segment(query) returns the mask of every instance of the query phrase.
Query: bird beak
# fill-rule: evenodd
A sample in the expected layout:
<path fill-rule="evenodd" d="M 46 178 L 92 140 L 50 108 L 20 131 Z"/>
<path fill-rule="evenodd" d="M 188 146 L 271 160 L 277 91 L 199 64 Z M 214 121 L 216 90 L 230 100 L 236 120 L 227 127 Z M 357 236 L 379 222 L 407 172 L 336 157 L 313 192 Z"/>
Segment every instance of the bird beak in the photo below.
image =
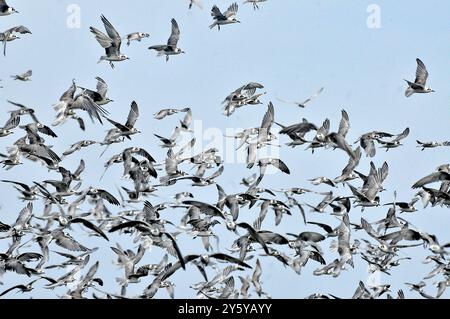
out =
<path fill-rule="evenodd" d="M 187 52 L 184 51 L 180 51 L 184 54 Z"/>
<path fill-rule="evenodd" d="M 237 20 L 237 23 L 241 23 L 241 21 Z"/>

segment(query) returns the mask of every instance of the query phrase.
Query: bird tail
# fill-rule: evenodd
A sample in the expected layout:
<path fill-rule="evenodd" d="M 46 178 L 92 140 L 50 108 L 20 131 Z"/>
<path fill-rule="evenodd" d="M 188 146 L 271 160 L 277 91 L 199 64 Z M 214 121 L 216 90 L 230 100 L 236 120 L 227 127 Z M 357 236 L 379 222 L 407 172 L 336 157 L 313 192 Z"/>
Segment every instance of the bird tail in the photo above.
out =
<path fill-rule="evenodd" d="M 412 96 L 414 94 L 414 90 L 410 87 L 408 87 L 405 92 L 405 96 L 408 97 Z"/>
<path fill-rule="evenodd" d="M 101 56 L 98 62 L 96 63 L 98 64 L 107 59 L 106 58 L 105 56 Z"/>

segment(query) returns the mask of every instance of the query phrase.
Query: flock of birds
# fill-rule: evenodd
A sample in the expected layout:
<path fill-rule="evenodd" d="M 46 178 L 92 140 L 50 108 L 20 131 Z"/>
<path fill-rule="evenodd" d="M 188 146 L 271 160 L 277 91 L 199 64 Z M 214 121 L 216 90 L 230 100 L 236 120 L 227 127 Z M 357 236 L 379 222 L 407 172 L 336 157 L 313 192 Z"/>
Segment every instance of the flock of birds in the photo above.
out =
<path fill-rule="evenodd" d="M 44 166 L 52 174 L 58 174 L 59 178 L 39 181 L 0 180 L 16 190 L 23 206 L 13 224 L 0 222 L 0 241 L 10 241 L 7 251 L 0 253 L 0 279 L 12 271 L 28 280 L 0 291 L 0 296 L 11 296 L 14 291 L 31 292 L 39 282 L 45 282 L 41 289 L 66 288 L 66 298 L 96 298 L 152 298 L 163 287 L 173 297 L 176 289 L 170 277 L 178 272 L 198 271 L 204 280 L 190 286 L 199 298 L 228 298 L 271 297 L 261 282 L 263 258 L 276 260 L 287 270 L 300 274 L 308 261 L 317 265 L 314 275 L 337 277 L 354 266 L 354 258 L 366 261 L 372 273 L 378 271 L 388 274 L 411 257 L 402 257 L 410 247 L 421 246 L 428 254 L 424 262 L 430 264 L 431 270 L 422 282 L 405 284 L 425 298 L 439 298 L 450 284 L 450 264 L 446 258 L 450 244 L 440 244 L 436 236 L 414 226 L 398 213 L 415 213 L 420 199 L 423 207 L 450 206 L 450 164 L 443 164 L 411 186 L 418 191 L 411 200 L 382 203 L 380 193 L 385 190 L 383 184 L 390 172 L 387 161 L 379 168 L 372 161 L 369 168 L 358 168 L 364 151 L 366 157 L 375 158 L 377 146 L 386 151 L 400 147 L 411 131 L 407 127 L 401 132 L 372 131 L 364 134 L 353 144 L 346 138 L 350 128 L 349 114 L 343 109 L 338 131 L 332 131 L 329 118 L 319 126 L 305 119 L 299 123 L 284 125 L 276 121 L 274 105 L 270 102 L 259 126 L 248 128 L 231 137 L 246 151 L 246 166 L 250 170 L 257 166 L 259 173 L 250 174 L 241 181 L 242 191 L 231 195 L 215 181 L 225 172 L 225 164 L 217 149 L 210 148 L 193 155 L 194 137 L 185 146 L 178 143 L 182 136 L 192 136 L 193 113 L 191 108 L 158 110 L 154 115 L 155 120 L 161 121 L 181 113 L 182 118 L 169 138 L 154 134 L 166 151 L 166 158 L 158 159 L 151 155 L 152 151 L 141 147 L 120 147 L 126 141 L 132 141 L 133 135 L 143 133 L 135 126 L 139 119 L 139 105 L 133 101 L 126 119 L 111 119 L 106 105 L 114 101 L 108 97 L 108 83 L 98 76 L 96 90 L 78 86 L 74 80 L 55 105 L 55 120 L 50 126 L 40 121 L 38 110 L 9 100 L 12 109 L 5 124 L 0 128 L 0 139 L 14 134 L 17 138 L 0 156 L 3 170 L 19 169 L 23 161 L 32 161 L 37 167 Z M 292 172 L 281 158 L 260 158 L 258 153 L 279 138 L 288 138 L 287 147 L 304 146 L 313 153 L 320 149 L 329 151 L 340 150 L 348 156 L 348 163 L 337 178 L 320 177 L 310 180 L 312 186 L 324 184 L 330 191 L 324 192 L 297 186 L 279 190 L 263 184 L 269 166 L 287 175 Z M 119 151 L 104 164 L 103 176 L 111 166 L 123 166 L 122 179 L 131 181 L 132 187 L 108 188 L 84 186 L 83 173 L 87 164 L 83 159 L 75 170 L 64 166 L 64 158 L 94 147 L 114 148 Z M 110 127 L 102 141 L 80 140 L 59 154 L 47 141 L 58 137 L 56 127 L 75 119 L 81 130 L 86 131 L 85 114 L 93 121 Z M 110 248 L 118 266 L 123 268 L 123 276 L 117 280 L 119 292 L 104 291 L 104 281 L 96 274 L 103 262 L 90 260 L 99 247 L 89 248 L 89 240 L 83 239 L 81 233 L 107 241 L 118 240 Z M 264 85 L 250 81 L 227 95 L 223 102 L 224 115 L 231 116 L 240 108 L 250 105 L 261 105 Z M 99 60 L 111 63 L 128 60 L 121 52 L 122 37 L 103 14 L 101 19 L 107 34 L 93 27 L 89 28 L 106 53 Z M 366 286 L 361 280 L 352 298 L 405 298 L 401 289 L 393 297 L 389 284 Z M 408 83 L 405 95 L 435 92 L 426 85 L 428 72 L 423 62 L 417 58 L 416 79 Z M 167 44 L 150 46 L 162 56 L 178 55 L 185 52 L 177 47 L 180 33 L 177 21 L 172 19 L 172 31 Z M 211 10 L 213 21 L 211 28 L 237 23 L 238 4 L 233 3 L 223 14 L 216 5 Z M 288 214 L 291 221 L 300 220 L 299 233 L 279 233 L 264 226 L 268 214 L 274 214 L 276 227 Z M 350 221 L 351 209 L 367 210 L 385 205 L 387 212 L 385 218 L 369 222 L 366 217 Z M 170 192 L 172 185 L 186 183 L 186 191 L 173 194 L 173 201 L 157 203 L 149 198 L 159 191 Z M 17 39 L 17 33 L 32 33 L 26 28 L 19 25 L 0 34 L 6 53 L 6 43 Z M 204 187 L 216 188 L 218 197 L 207 202 L 195 199 L 193 191 Z M 193 241 L 200 241 L 205 249 L 193 253 L 179 246 L 179 239 L 187 235 Z M 231 247 L 219 249 L 218 227 L 228 238 L 235 238 Z M 147 263 L 152 246 L 164 252 L 163 258 L 156 263 Z M 147 33 L 137 32 L 124 36 L 128 44 L 149 37 Z M 141 282 L 149 283 L 140 294 L 130 295 L 126 288 Z M 417 142 L 422 149 L 449 146 L 449 142 Z M 259 211 L 258 217 L 251 223 L 243 222 L 242 211 Z M 304 102 L 280 101 L 304 108 L 322 93 L 322 89 Z M 0 16 L 16 13 L 4 0 L 0 0 Z M 123 248 L 118 239 L 130 236 L 138 248 Z M 26 73 L 12 76 L 15 81 L 30 81 L 33 73 L 30 69 Z M 325 260 L 323 244 L 327 239 L 335 259 Z M 307 193 L 319 197 L 318 204 L 305 203 L 300 198 Z M 329 224 L 314 221 L 316 213 L 333 216 Z M 316 293 L 307 298 L 339 298 L 331 294 Z M 173 211 L 182 211 L 182 219 L 177 223 L 171 216 Z M 344 185 L 345 195 L 335 195 L 338 184 Z M 256 10 L 263 0 L 247 0 Z M 435 277 L 436 289 L 424 281 Z M 191 0 L 189 6 L 201 5 L 200 1 Z M 60 271 L 60 276 L 49 276 L 50 271 Z M 43 202 L 42 211 L 35 202 Z"/>

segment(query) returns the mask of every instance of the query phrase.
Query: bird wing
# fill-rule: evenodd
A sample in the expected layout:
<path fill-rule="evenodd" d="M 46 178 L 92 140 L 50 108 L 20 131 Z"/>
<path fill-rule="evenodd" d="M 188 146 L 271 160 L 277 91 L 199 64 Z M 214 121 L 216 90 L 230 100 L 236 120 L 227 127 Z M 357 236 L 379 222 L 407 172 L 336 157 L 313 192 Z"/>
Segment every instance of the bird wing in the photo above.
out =
<path fill-rule="evenodd" d="M 180 30 L 178 24 L 176 20 L 172 18 L 171 22 L 172 24 L 172 28 L 171 35 L 168 40 L 167 45 L 173 47 L 171 48 L 176 48 L 180 35 Z"/>
<path fill-rule="evenodd" d="M 410 131 L 409 127 L 407 127 L 403 132 L 398 135 L 397 136 L 393 141 L 399 141 L 405 138 L 409 135 Z"/>
<path fill-rule="evenodd" d="M 99 77 L 94 78 L 97 80 L 97 84 L 96 88 L 97 92 L 98 93 L 104 98 L 106 95 L 108 90 L 108 86 L 106 82 L 101 78 Z"/>
<path fill-rule="evenodd" d="M 223 15 L 228 19 L 234 17 L 236 14 L 238 10 L 238 6 L 237 3 L 232 3 L 224 13 Z"/>
<path fill-rule="evenodd" d="M 450 174 L 449 174 L 445 172 L 434 172 L 424 177 L 416 182 L 412 187 L 413 188 L 419 188 L 425 185 L 439 181 L 446 180 L 450 180 Z"/>
<path fill-rule="evenodd" d="M 69 221 L 69 224 L 77 223 L 81 223 L 81 224 L 95 232 L 108 241 L 110 241 L 109 240 L 105 233 L 98 227 L 91 222 L 85 219 L 81 218 L 74 218 Z"/>
<path fill-rule="evenodd" d="M 113 44 L 120 50 L 121 41 L 121 37 L 117 31 L 109 21 L 103 14 L 101 17 L 101 19 L 104 25 L 105 29 Z"/>
<path fill-rule="evenodd" d="M 120 205 L 120 203 L 112 194 L 105 190 L 101 189 L 98 190 L 98 195 L 103 199 L 107 200 L 110 204 L 118 206 Z"/>
<path fill-rule="evenodd" d="M 211 10 L 211 16 L 215 17 L 213 18 L 216 19 L 225 19 L 225 17 L 221 12 L 219 8 L 215 5 L 214 5 Z"/>
<path fill-rule="evenodd" d="M 263 130 L 263 134 L 265 134 L 267 135 L 274 120 L 274 107 L 271 101 L 268 106 L 268 108 L 265 114 L 262 122 L 260 128 L 261 129 Z"/>
<path fill-rule="evenodd" d="M 33 206 L 32 202 L 28 203 L 26 207 L 22 209 L 15 223 L 15 226 L 20 226 L 18 225 L 24 226 L 29 221 L 32 216 Z"/>
<path fill-rule="evenodd" d="M 324 229 L 327 233 L 331 233 L 333 232 L 333 228 L 330 226 L 326 224 L 315 222 L 308 222 L 306 223 L 316 225 Z"/>
<path fill-rule="evenodd" d="M 94 34 L 96 39 L 101 46 L 106 49 L 112 46 L 113 42 L 110 37 L 109 37 L 105 34 L 96 28 L 91 26 L 90 29 L 90 31 Z"/>
<path fill-rule="evenodd" d="M 345 138 L 349 130 L 350 126 L 348 114 L 345 110 L 342 110 L 342 116 L 338 132 L 338 134 L 342 135 Z"/>
<path fill-rule="evenodd" d="M 85 163 L 83 159 L 82 160 L 81 158 L 80 163 L 78 167 L 74 173 L 73 174 L 73 175 L 78 176 L 84 171 L 85 167 Z"/>
<path fill-rule="evenodd" d="M 86 111 L 92 120 L 95 116 L 95 118 L 97 118 L 100 123 L 102 123 L 101 116 L 105 116 L 109 114 L 109 112 L 100 106 L 95 103 L 89 96 L 83 94 L 79 94 L 75 100 L 72 105 L 72 108 L 79 108 Z"/>
<path fill-rule="evenodd" d="M 321 87 L 316 93 L 309 98 L 307 99 L 302 103 L 299 104 L 302 106 L 304 106 L 311 101 L 316 98 L 323 92 L 324 88 L 325 87 Z"/>
<path fill-rule="evenodd" d="M 121 229 L 127 228 L 131 228 L 131 227 L 141 230 L 145 228 L 148 229 L 152 227 L 147 223 L 143 221 L 136 220 L 134 221 L 128 221 L 112 227 L 109 231 L 111 233 L 117 231 Z"/>
<path fill-rule="evenodd" d="M 88 251 L 88 249 L 76 241 L 74 238 L 67 234 L 65 234 L 61 231 L 60 233 L 59 231 L 55 239 L 55 243 L 59 246 L 69 250 L 72 251 Z"/>
<path fill-rule="evenodd" d="M 128 128 L 133 128 L 139 116 L 139 109 L 137 104 L 134 100 L 131 105 L 131 108 L 127 118 L 127 121 L 125 125 Z"/>
<path fill-rule="evenodd" d="M 283 173 L 290 174 L 290 171 L 286 164 L 280 159 L 273 159 L 272 161 L 272 165 L 274 166 L 283 172 Z"/>
<path fill-rule="evenodd" d="M 29 70 L 24 73 L 20 75 L 20 77 L 25 78 L 32 76 L 32 70 Z"/>
<path fill-rule="evenodd" d="M 416 60 L 417 64 L 416 75 L 415 84 L 419 84 L 420 85 L 425 86 L 428 76 L 429 75 L 425 65 L 424 64 L 421 60 L 417 58 Z"/>
<path fill-rule="evenodd" d="M 372 138 L 366 137 L 362 137 L 360 140 L 360 144 L 361 146 L 369 157 L 373 157 L 375 156 L 376 150 L 374 142 Z"/>

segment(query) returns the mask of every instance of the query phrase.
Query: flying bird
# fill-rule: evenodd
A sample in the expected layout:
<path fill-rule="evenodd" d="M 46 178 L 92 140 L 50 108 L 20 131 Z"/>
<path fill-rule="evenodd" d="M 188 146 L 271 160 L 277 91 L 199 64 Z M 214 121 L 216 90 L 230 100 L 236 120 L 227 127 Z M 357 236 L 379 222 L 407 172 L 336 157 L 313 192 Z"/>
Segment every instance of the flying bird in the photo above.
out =
<path fill-rule="evenodd" d="M 111 68 L 115 68 L 113 62 L 117 62 L 124 61 L 129 59 L 126 55 L 122 54 L 120 50 L 122 41 L 121 36 L 105 16 L 101 14 L 101 21 L 103 22 L 107 35 L 100 31 L 94 27 L 90 26 L 90 31 L 94 34 L 96 39 L 101 46 L 105 49 L 106 55 L 100 57 L 99 63 L 103 61 L 109 61 Z"/>
<path fill-rule="evenodd" d="M 6 0 L 0 0 L 0 16 L 3 16 L 10 15 L 14 13 L 20 13 L 14 8 L 9 6 L 6 2 Z"/>
<path fill-rule="evenodd" d="M 154 50 L 158 52 L 157 56 L 161 56 L 165 55 L 166 57 L 166 62 L 168 61 L 170 56 L 173 55 L 178 55 L 186 52 L 181 49 L 177 47 L 178 42 L 180 37 L 180 30 L 177 21 L 173 18 L 172 18 L 171 23 L 172 25 L 172 29 L 171 34 L 168 40 L 166 45 L 157 45 L 151 46 L 147 49 L 152 50 Z"/>
<path fill-rule="evenodd" d="M 3 43 L 3 53 L 5 57 L 6 55 L 6 49 L 7 43 L 21 38 L 15 34 L 17 33 L 22 34 L 31 34 L 32 32 L 26 27 L 22 25 L 21 25 L 5 30 L 7 31 L 1 32 L 0 33 L 0 39 Z"/>
<path fill-rule="evenodd" d="M 237 10 L 238 12 L 238 7 L 237 3 L 233 3 L 233 4 L 229 6 L 227 10 L 223 13 L 220 10 L 216 5 L 213 6 L 211 11 L 211 15 L 214 19 L 214 23 L 209 26 L 210 29 L 212 29 L 216 26 L 217 26 L 219 31 L 220 31 L 220 26 L 223 25 L 229 24 L 240 23 L 240 21 L 236 19 Z"/>
<path fill-rule="evenodd" d="M 411 81 L 405 80 L 408 85 L 408 87 L 405 92 L 405 97 L 409 97 L 415 93 L 429 93 L 436 92 L 431 88 L 427 86 L 426 85 L 426 84 L 429 74 L 424 63 L 418 58 L 417 57 L 416 62 L 417 62 L 416 77 L 414 82 L 409 82 Z"/>
<path fill-rule="evenodd" d="M 127 46 L 130 46 L 131 42 L 132 41 L 136 41 L 141 42 L 142 39 L 150 37 L 151 36 L 147 33 L 141 32 L 134 32 L 129 34 L 125 37 L 127 40 Z"/>
<path fill-rule="evenodd" d="M 29 70 L 22 74 L 10 76 L 15 80 L 26 81 L 30 81 L 31 79 L 32 74 L 32 70 Z"/>

